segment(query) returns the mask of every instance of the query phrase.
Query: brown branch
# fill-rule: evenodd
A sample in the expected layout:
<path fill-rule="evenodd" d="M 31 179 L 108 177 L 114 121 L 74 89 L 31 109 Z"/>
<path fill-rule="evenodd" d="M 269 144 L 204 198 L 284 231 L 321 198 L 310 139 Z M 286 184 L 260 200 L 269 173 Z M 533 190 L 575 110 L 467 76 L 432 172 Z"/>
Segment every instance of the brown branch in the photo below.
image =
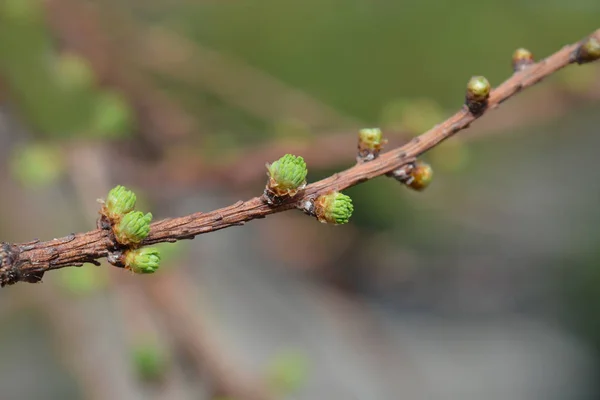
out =
<path fill-rule="evenodd" d="M 207 213 L 197 213 L 187 216 L 159 221 L 151 225 L 151 232 L 141 245 L 147 245 L 193 238 L 197 235 L 244 224 L 249 221 L 298 207 L 308 200 L 329 192 L 342 190 L 391 172 L 407 165 L 420 155 L 460 131 L 469 127 L 472 122 L 522 90 L 533 85 L 569 64 L 576 63 L 582 42 L 564 47 L 549 57 L 514 74 L 507 80 L 491 92 L 486 107 L 476 115 L 464 107 L 445 121 L 400 147 L 383 154 L 373 161 L 360 163 L 344 171 L 309 185 L 296 197 L 288 200 L 277 206 L 269 206 L 262 197 L 256 197 L 247 201 L 240 201 L 230 206 Z M 86 263 L 99 263 L 95 260 L 108 256 L 110 252 L 120 250 L 110 230 L 97 229 L 92 231 L 45 242 L 34 242 L 17 245 L 4 244 L 1 250 L 0 282 L 2 286 L 20 281 L 35 282 L 40 280 L 45 271 L 70 266 L 80 266 Z M 600 28 L 591 35 L 600 41 Z"/>

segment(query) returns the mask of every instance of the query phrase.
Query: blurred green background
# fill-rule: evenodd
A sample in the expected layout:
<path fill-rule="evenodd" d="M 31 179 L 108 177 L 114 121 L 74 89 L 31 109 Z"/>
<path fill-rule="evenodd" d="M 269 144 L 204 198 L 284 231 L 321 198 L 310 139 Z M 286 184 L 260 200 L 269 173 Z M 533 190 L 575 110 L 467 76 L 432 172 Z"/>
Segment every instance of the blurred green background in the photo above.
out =
<path fill-rule="evenodd" d="M 50 272 L 39 285 L 20 284 L 0 290 L 0 387 L 9 399 L 396 399 L 596 399 L 599 393 L 597 365 L 600 355 L 599 177 L 600 69 L 598 64 L 568 67 L 506 103 L 424 157 L 435 169 L 434 183 L 423 193 L 410 192 L 393 180 L 382 178 L 348 189 L 356 208 L 350 224 L 339 227 L 324 226 L 298 212 L 283 213 L 244 226 L 198 237 L 194 241 L 161 246 L 164 262 L 158 274 L 139 277 L 103 264 Z M 46 240 L 94 228 L 100 199 L 117 183 L 136 190 L 139 207 L 162 218 L 215 209 L 263 193 L 267 163 L 290 151 L 307 159 L 310 182 L 354 164 L 358 128 L 380 126 L 395 147 L 433 126 L 462 106 L 466 81 L 473 75 L 485 75 L 494 86 L 511 75 L 511 54 L 518 47 L 527 47 L 540 59 L 600 28 L 600 3 L 591 0 L 478 2 L 362 0 L 248 1 L 171 0 L 0 0 L 0 239 L 9 242 Z"/>

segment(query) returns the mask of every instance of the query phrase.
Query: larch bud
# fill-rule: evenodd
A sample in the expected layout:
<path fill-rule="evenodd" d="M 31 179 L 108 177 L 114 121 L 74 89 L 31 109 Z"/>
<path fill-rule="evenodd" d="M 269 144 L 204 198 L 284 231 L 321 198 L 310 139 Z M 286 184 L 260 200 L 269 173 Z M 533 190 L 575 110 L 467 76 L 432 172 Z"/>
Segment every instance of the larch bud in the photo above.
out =
<path fill-rule="evenodd" d="M 143 248 L 127 251 L 124 260 L 125 268 L 130 270 L 135 273 L 144 274 L 154 273 L 159 267 L 160 261 L 161 259 L 159 249 L 152 247 L 143 247 Z"/>
<path fill-rule="evenodd" d="M 305 162 L 302 157 L 290 154 L 286 154 L 278 160 L 272 163 L 267 165 L 269 179 L 265 190 L 265 194 L 272 204 L 276 198 L 287 197 L 285 196 L 293 197 L 306 186 L 307 167 Z"/>
<path fill-rule="evenodd" d="M 119 220 L 126 214 L 134 210 L 137 199 L 135 193 L 120 185 L 118 185 L 109 192 L 103 208 L 103 214 L 107 216 L 110 220 L 115 221 Z"/>
<path fill-rule="evenodd" d="M 519 48 L 513 53 L 512 62 L 514 72 L 520 71 L 526 68 L 526 67 L 535 63 L 532 53 L 528 50 L 524 48 Z"/>
<path fill-rule="evenodd" d="M 115 236 L 118 242 L 124 245 L 137 244 L 139 243 L 148 236 L 150 229 L 150 223 L 152 219 L 152 213 L 143 214 L 141 211 L 131 211 L 124 216 L 113 228 Z"/>
<path fill-rule="evenodd" d="M 409 187 L 417 191 L 422 191 L 428 187 L 432 181 L 433 177 L 433 168 L 427 163 L 421 161 L 417 161 L 412 169 L 410 173 L 410 180 L 405 184 Z"/>
<path fill-rule="evenodd" d="M 358 159 L 365 161 L 370 161 L 376 158 L 383 147 L 387 141 L 387 140 L 383 138 L 381 130 L 378 128 L 368 128 L 359 130 L 358 139 Z"/>
<path fill-rule="evenodd" d="M 314 203 L 314 213 L 319 221 L 323 223 L 328 223 L 337 225 L 340 224 L 344 224 L 348 222 L 354 210 L 351 198 L 348 196 L 339 192 L 333 192 L 328 194 L 319 196 Z"/>
<path fill-rule="evenodd" d="M 469 81 L 467 85 L 466 98 L 466 104 L 472 114 L 481 114 L 486 108 L 491 89 L 491 86 L 488 80 L 482 76 L 473 76 Z"/>
<path fill-rule="evenodd" d="M 594 61 L 600 59 L 600 39 L 594 36 L 590 36 L 583 41 L 577 50 L 576 55 L 576 61 L 578 64 L 582 64 Z"/>

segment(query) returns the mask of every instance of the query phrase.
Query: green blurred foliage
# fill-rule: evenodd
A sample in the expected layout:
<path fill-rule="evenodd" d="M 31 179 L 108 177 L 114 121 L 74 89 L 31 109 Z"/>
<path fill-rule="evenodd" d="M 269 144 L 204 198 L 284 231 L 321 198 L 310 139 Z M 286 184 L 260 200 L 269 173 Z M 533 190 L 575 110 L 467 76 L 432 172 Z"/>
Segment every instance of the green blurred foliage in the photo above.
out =
<path fill-rule="evenodd" d="M 425 98 L 417 98 L 413 99 L 400 99 L 394 100 L 383 107 L 380 118 L 383 129 L 390 129 L 396 131 L 405 131 L 417 134 L 427 131 L 446 118 L 450 114 L 443 110 L 441 106 L 431 99 Z"/>
<path fill-rule="evenodd" d="M 579 68 L 575 69 L 571 68 L 567 68 L 555 77 L 554 81 L 557 86 L 569 93 L 577 94 L 589 91 L 591 86 L 595 83 L 600 72 L 600 67 L 595 64 L 588 65 L 584 68 Z"/>
<path fill-rule="evenodd" d="M 55 46 L 43 18 L 43 5 L 41 0 L 4 0 L 0 7 L 0 73 L 7 83 L 11 96 L 24 120 L 38 133 L 57 138 L 70 138 L 82 136 L 90 136 L 106 138 L 123 137 L 132 131 L 135 124 L 132 110 L 125 100 L 117 93 L 96 88 L 96 79 L 93 71 L 85 59 L 70 53 L 61 54 Z"/>
<path fill-rule="evenodd" d="M 59 84 L 66 92 L 74 92 L 88 90 L 95 86 L 96 82 L 95 74 L 86 59 L 75 54 L 65 53 L 57 57 L 55 64 L 55 73 Z"/>
<path fill-rule="evenodd" d="M 64 268 L 55 272 L 58 285 L 64 293 L 70 296 L 77 297 L 92 295 L 107 288 L 109 280 L 109 271 L 107 266 L 99 267 L 88 265 L 80 268 Z"/>
<path fill-rule="evenodd" d="M 139 378 L 144 381 L 157 381 L 161 379 L 168 369 L 169 365 L 168 355 L 164 346 L 161 346 L 157 339 L 152 337 L 141 338 L 135 340 L 137 341 L 132 345 L 132 362 L 135 370 Z"/>
<path fill-rule="evenodd" d="M 445 141 L 427 153 L 427 158 L 431 163 L 434 168 L 434 171 L 444 170 L 450 172 L 457 172 L 465 169 L 469 164 L 470 154 L 469 145 L 458 135 L 449 140 Z"/>
<path fill-rule="evenodd" d="M 115 138 L 124 137 L 133 130 L 134 122 L 134 116 L 133 111 L 125 98 L 119 93 L 115 91 L 107 91 L 105 90 L 98 93 L 94 100 L 90 125 L 90 131 L 94 136 L 98 136 L 104 138 Z"/>
<path fill-rule="evenodd" d="M 55 145 L 46 143 L 39 142 L 15 147 L 12 152 L 9 164 L 12 176 L 23 185 L 30 188 L 35 188 L 49 185 L 53 183 L 62 176 L 66 169 L 65 163 L 61 149 Z"/>
<path fill-rule="evenodd" d="M 309 373 L 309 364 L 305 355 L 301 351 L 289 349 L 281 352 L 275 355 L 268 366 L 267 375 L 267 380 L 272 391 L 281 396 L 287 396 L 296 392 L 306 383 Z"/>

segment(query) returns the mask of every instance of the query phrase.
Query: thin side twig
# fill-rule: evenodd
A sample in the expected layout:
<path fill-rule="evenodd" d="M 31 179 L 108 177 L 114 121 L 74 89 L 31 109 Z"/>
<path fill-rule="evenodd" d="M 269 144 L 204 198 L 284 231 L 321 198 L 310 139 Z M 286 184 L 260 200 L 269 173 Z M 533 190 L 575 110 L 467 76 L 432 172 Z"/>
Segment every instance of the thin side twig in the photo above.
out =
<path fill-rule="evenodd" d="M 149 236 L 142 242 L 142 246 L 163 242 L 173 242 L 185 239 L 191 239 L 198 235 L 234 226 L 242 225 L 249 221 L 295 208 L 320 195 L 335 191 L 340 191 L 375 178 L 389 173 L 409 164 L 417 157 L 460 131 L 469 127 L 471 123 L 524 89 L 530 87 L 559 70 L 577 61 L 577 54 L 582 41 L 565 47 L 546 58 L 516 73 L 491 92 L 485 109 L 475 115 L 465 106 L 449 118 L 406 144 L 381 155 L 372 161 L 360 163 L 348 169 L 309 185 L 293 199 L 289 199 L 276 206 L 268 205 L 262 197 L 256 197 L 246 201 L 240 201 L 232 205 L 207 213 L 197 213 L 186 216 L 159 221 L 152 224 Z M 86 233 L 73 234 L 66 237 L 45 242 L 33 242 L 15 245 L 4 244 L 2 250 L 4 254 L 3 263 L 0 267 L 0 283 L 3 286 L 21 281 L 38 282 L 46 271 L 71 266 L 80 266 L 86 263 L 97 263 L 98 259 L 105 257 L 117 247 L 110 230 L 97 229 Z M 591 34 L 600 41 L 600 28 Z"/>

